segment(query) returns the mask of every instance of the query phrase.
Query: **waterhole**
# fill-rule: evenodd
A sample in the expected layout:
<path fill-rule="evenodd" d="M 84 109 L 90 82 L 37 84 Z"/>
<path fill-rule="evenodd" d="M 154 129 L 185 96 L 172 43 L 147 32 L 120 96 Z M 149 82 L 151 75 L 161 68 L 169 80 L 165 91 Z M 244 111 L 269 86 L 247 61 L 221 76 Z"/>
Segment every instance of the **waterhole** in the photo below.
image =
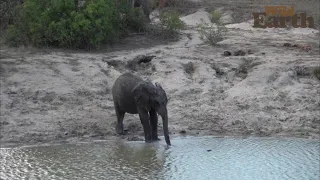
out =
<path fill-rule="evenodd" d="M 89 143 L 66 144 L 45 146 L 10 148 L 1 148 L 0 166 L 1 164 L 0 178 L 13 180 L 16 179 L 83 179 L 95 179 L 126 180 L 130 179 L 197 180 L 290 180 L 319 180 L 320 174 L 320 142 L 317 140 L 295 139 L 259 138 L 226 138 L 204 137 L 180 137 L 171 139 L 172 146 L 168 147 L 163 140 L 159 142 L 148 144 L 142 142 L 112 141 L 108 141 Z"/>

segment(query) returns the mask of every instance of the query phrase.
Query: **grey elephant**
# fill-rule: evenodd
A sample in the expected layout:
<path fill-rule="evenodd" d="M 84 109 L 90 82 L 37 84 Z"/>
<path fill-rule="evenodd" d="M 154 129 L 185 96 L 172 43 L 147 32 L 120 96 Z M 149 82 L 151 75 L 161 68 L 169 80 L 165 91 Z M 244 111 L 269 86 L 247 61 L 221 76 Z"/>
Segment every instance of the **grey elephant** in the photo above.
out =
<path fill-rule="evenodd" d="M 133 8 L 135 7 L 139 7 L 141 6 L 143 10 L 147 22 L 151 22 L 150 15 L 150 3 L 149 1 L 151 0 L 129 0 L 129 2 L 132 6 Z"/>
<path fill-rule="evenodd" d="M 167 103 L 168 101 L 165 90 L 156 82 L 154 86 L 150 81 L 144 81 L 142 78 L 128 72 L 119 76 L 116 80 L 112 88 L 112 92 L 115 110 L 116 111 L 117 119 L 116 132 L 119 134 L 124 134 L 123 121 L 125 113 L 134 114 L 139 114 L 139 117 L 142 124 L 145 136 L 145 142 L 150 142 L 159 140 L 157 132 L 158 120 L 157 113 L 162 117 L 163 123 L 163 128 L 165 140 L 168 145 L 171 145 L 169 136 L 168 127 L 168 122 Z"/>

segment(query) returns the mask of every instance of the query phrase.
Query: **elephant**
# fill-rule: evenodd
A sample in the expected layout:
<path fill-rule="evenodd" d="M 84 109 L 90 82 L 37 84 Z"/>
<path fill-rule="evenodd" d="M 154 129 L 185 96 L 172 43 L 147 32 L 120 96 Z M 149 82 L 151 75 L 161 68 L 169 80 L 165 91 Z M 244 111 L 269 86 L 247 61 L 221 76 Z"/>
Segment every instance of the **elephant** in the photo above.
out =
<path fill-rule="evenodd" d="M 126 72 L 119 76 L 114 83 L 112 89 L 112 93 L 114 105 L 115 110 L 117 118 L 116 129 L 117 134 L 122 135 L 124 134 L 123 121 L 125 113 L 134 114 L 139 114 L 140 121 L 143 127 L 145 138 L 145 142 L 150 142 L 160 140 L 157 133 L 158 119 L 158 113 L 162 118 L 164 135 L 167 145 L 171 145 L 169 136 L 168 125 L 168 118 L 167 105 L 168 101 L 166 93 L 159 83 L 152 84 L 150 81 L 145 81 L 140 77 L 135 75 L 130 72 Z"/>
<path fill-rule="evenodd" d="M 151 0 L 129 0 L 129 3 L 132 4 L 133 9 L 135 7 L 139 7 L 141 6 L 143 10 L 145 17 L 146 15 L 146 20 L 147 22 L 151 22 L 150 15 L 150 5 L 149 7 L 150 2 L 149 1 Z"/>

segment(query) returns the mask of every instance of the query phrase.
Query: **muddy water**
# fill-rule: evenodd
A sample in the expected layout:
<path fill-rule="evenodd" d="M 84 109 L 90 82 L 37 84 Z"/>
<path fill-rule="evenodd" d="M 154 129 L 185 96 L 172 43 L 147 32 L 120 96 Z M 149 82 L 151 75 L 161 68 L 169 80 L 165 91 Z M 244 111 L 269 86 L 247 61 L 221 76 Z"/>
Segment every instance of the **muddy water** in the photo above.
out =
<path fill-rule="evenodd" d="M 318 140 L 285 139 L 263 138 L 249 138 L 245 139 L 235 138 L 193 137 L 172 138 L 172 146 L 168 148 L 163 141 L 150 144 L 142 142 L 122 142 L 108 141 L 91 143 L 69 144 L 46 146 L 15 148 L 4 148 L 0 149 L 1 155 L 0 161 L 1 165 L 0 179 L 113 179 L 165 179 L 176 180 L 180 179 L 189 180 L 202 179 L 206 180 L 210 179 L 221 180 L 278 180 L 295 180 L 318 180 L 320 176 L 320 144 Z"/>

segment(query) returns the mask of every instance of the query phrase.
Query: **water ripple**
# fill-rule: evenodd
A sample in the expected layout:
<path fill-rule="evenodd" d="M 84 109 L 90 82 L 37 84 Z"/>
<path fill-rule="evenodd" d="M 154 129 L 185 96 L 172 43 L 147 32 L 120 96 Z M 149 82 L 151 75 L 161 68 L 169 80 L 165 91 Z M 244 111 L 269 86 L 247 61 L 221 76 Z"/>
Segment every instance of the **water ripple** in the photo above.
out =
<path fill-rule="evenodd" d="M 275 180 L 279 179 L 284 180 L 300 180 L 304 179 L 313 180 L 319 180 L 320 158 L 320 145 L 319 141 L 295 139 L 253 138 L 249 138 L 243 139 L 239 138 L 189 137 L 171 139 L 173 145 L 168 149 L 164 143 L 157 143 L 147 144 L 143 142 L 109 142 L 86 144 L 69 144 L 62 145 L 5 149 L 0 149 L 0 165 L 1 163 L 0 179 L 79 179 L 131 179 L 188 180 L 200 179 L 231 180 L 237 179 L 256 180 Z"/>

